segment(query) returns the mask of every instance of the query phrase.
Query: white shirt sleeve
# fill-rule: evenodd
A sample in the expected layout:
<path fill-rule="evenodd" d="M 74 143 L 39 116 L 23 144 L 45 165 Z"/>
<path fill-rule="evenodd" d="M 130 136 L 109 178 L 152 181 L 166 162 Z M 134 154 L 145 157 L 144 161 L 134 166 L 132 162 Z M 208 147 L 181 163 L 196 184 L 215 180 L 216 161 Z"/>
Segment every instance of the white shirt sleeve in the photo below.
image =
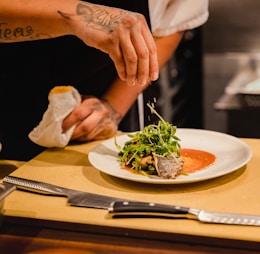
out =
<path fill-rule="evenodd" d="M 152 31 L 153 35 L 157 37 L 164 36 L 180 31 L 189 30 L 197 27 L 203 24 L 207 21 L 209 15 L 208 8 L 208 0 L 149 0 L 149 8 L 151 24 Z"/>

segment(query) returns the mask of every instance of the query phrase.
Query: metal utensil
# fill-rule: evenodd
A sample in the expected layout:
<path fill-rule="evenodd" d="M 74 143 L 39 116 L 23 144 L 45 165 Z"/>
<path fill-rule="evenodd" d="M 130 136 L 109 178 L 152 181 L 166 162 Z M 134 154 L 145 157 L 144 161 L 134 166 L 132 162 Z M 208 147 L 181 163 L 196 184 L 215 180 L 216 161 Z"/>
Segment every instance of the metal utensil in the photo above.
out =
<path fill-rule="evenodd" d="M 184 218 L 189 219 L 194 219 L 198 220 L 202 222 L 209 223 L 232 224 L 237 225 L 260 226 L 260 215 L 240 214 L 236 213 L 214 212 L 206 211 L 193 208 L 160 204 L 156 203 L 142 202 L 137 202 L 122 201 L 118 202 L 114 202 L 112 206 L 109 209 L 109 215 L 114 218 L 131 217 L 136 217 L 140 216 L 145 217 L 150 217 L 154 216 L 159 217 Z"/>
<path fill-rule="evenodd" d="M 96 194 L 65 188 L 47 183 L 26 179 L 16 177 L 12 176 L 6 176 L 2 181 L 6 183 L 10 183 L 17 186 L 17 188 L 25 190 L 42 194 L 46 194 L 50 195 L 66 197 L 68 198 L 68 204 L 72 206 L 76 206 L 94 208 L 104 209 L 108 209 L 113 202 L 118 201 L 123 201 L 123 199 Z"/>
<path fill-rule="evenodd" d="M 135 217 L 139 216 L 144 217 L 164 217 L 177 218 L 196 219 L 202 222 L 241 225 L 256 226 L 260 226 L 260 215 L 213 212 L 205 211 L 197 209 L 156 203 L 140 202 L 96 194 L 65 188 L 47 183 L 31 180 L 10 176 L 8 176 L 3 179 L 3 183 L 9 183 L 14 185 L 18 188 L 38 193 L 67 197 L 69 205 L 74 206 L 103 209 L 108 210 L 110 218 Z"/>
<path fill-rule="evenodd" d="M 5 198 L 6 197 L 16 189 L 16 186 L 12 185 L 14 184 L 4 183 L 0 183 L 0 201 L 3 201 Z"/>
<path fill-rule="evenodd" d="M 0 227 L 3 223 L 3 217 L 4 217 L 3 215 L 5 199 L 8 195 L 12 193 L 16 188 L 17 187 L 12 184 L 6 183 L 0 183 Z"/>

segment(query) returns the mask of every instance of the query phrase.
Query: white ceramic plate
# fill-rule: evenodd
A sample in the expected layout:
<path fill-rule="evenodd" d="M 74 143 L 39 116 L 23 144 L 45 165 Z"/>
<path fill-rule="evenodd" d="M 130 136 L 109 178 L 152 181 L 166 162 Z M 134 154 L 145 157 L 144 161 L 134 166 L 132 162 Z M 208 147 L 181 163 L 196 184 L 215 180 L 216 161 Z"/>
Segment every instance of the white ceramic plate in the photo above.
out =
<path fill-rule="evenodd" d="M 179 184 L 196 182 L 219 177 L 237 170 L 246 164 L 252 158 L 252 152 L 249 146 L 241 140 L 233 136 L 219 132 L 194 129 L 184 129 L 178 128 L 176 134 L 181 140 L 180 144 L 182 148 L 186 148 L 202 150 L 212 153 L 216 156 L 216 160 L 214 164 L 204 169 L 188 175 L 189 176 L 181 175 L 174 179 L 163 179 L 157 176 L 151 177 L 153 178 L 131 173 L 128 171 L 121 168 L 119 162 L 118 151 L 114 143 L 114 138 L 109 139 L 102 142 L 92 149 L 89 154 L 89 160 L 92 165 L 99 170 L 109 175 L 123 179 L 139 182 L 155 184 Z M 123 135 L 116 138 L 117 142 L 122 147 L 126 141 L 130 139 L 127 135 Z"/>

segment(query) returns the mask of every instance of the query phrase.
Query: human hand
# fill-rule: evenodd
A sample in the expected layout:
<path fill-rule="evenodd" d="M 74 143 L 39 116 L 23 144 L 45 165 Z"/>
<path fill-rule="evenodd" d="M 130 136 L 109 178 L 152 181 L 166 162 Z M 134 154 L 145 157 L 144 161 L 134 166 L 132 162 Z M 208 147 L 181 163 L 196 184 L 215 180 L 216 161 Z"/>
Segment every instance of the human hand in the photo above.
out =
<path fill-rule="evenodd" d="M 145 85 L 151 81 L 157 79 L 159 71 L 158 67 L 157 52 L 155 42 L 143 15 L 136 13 L 116 8 L 100 5 L 92 4 L 85 2 L 78 2 L 76 15 L 70 15 L 60 12 L 60 15 L 72 22 L 68 22 L 72 24 L 75 35 L 88 45 L 98 49 L 108 54 L 114 62 L 116 68 L 120 79 L 127 82 L 128 85 Z"/>
<path fill-rule="evenodd" d="M 99 140 L 108 138 L 114 135 L 117 131 L 121 116 L 116 112 L 113 109 L 107 102 L 94 97 L 86 97 L 78 107 L 77 107 L 64 119 L 62 127 L 64 132 L 65 132 L 74 125 L 77 124 L 72 135 L 71 140 L 85 141 L 94 140 Z"/>

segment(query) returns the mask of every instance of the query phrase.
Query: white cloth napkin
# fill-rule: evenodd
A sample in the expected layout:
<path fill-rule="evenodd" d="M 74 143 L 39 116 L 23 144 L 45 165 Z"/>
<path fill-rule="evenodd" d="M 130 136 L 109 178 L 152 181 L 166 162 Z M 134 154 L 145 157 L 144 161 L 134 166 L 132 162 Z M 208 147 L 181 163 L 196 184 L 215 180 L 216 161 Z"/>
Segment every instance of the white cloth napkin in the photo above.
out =
<path fill-rule="evenodd" d="M 46 147 L 62 147 L 66 146 L 69 142 L 75 126 L 72 126 L 66 133 L 62 133 L 62 123 L 65 118 L 75 107 L 79 105 L 81 101 L 81 97 L 78 91 L 72 86 L 55 86 L 50 92 L 48 97 L 49 101 L 49 104 L 47 109 L 43 115 L 42 119 L 38 125 L 29 133 L 29 138 L 35 143 L 41 146 Z"/>

